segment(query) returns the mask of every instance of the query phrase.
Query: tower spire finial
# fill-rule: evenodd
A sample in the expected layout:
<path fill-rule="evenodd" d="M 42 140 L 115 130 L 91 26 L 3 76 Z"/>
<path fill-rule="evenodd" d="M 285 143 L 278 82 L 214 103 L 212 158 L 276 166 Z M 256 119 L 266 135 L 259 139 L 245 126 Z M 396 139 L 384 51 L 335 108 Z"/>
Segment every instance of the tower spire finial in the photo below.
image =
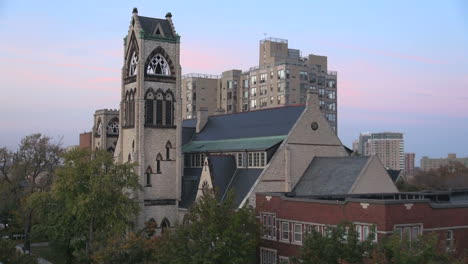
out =
<path fill-rule="evenodd" d="M 135 7 L 134 6 L 132 13 L 138 13 L 138 9 Z"/>

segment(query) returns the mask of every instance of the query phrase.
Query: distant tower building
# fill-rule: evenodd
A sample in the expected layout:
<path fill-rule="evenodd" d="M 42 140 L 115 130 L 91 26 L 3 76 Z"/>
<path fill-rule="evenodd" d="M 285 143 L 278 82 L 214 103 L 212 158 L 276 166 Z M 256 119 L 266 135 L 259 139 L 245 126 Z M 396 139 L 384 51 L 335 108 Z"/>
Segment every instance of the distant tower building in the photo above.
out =
<path fill-rule="evenodd" d="M 454 153 L 449 153 L 447 157 L 448 158 L 430 158 L 426 156 L 423 156 L 420 161 L 420 166 L 423 171 L 427 171 L 431 169 L 436 169 L 443 166 L 449 165 L 450 162 L 458 162 L 468 167 L 468 157 L 462 158 L 457 158 L 456 154 Z"/>
<path fill-rule="evenodd" d="M 102 149 L 114 153 L 117 143 L 118 138 L 120 131 L 119 112 L 118 110 L 104 109 L 96 110 L 94 116 L 94 126 L 92 131 L 91 144 L 94 150 Z"/>
<path fill-rule="evenodd" d="M 193 74 L 182 75 L 182 119 L 191 119 L 196 118 L 196 114 L 198 110 L 202 109 L 206 109 L 209 116 L 213 115 L 216 109 L 217 102 L 216 97 L 219 80 L 219 76 L 215 75 L 202 74 L 198 74 L 192 73 Z"/>
<path fill-rule="evenodd" d="M 377 155 L 383 164 L 387 169 L 398 170 L 403 170 L 405 167 L 404 142 L 402 133 L 388 132 L 381 133 L 361 133 L 359 139 L 358 148 L 358 152 L 362 155 Z M 414 164 L 413 167 L 414 170 Z"/>
<path fill-rule="evenodd" d="M 415 153 L 405 153 L 405 164 L 404 171 L 406 176 L 410 176 L 414 175 L 415 159 Z"/>

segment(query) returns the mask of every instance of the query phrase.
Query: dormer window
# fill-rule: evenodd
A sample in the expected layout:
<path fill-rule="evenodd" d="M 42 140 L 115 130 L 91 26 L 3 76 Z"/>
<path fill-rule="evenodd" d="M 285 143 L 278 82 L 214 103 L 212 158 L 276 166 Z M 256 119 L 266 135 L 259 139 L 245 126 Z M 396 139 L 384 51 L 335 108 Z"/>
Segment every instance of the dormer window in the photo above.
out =
<path fill-rule="evenodd" d="M 163 75 L 170 76 L 171 74 L 169 65 L 164 57 L 160 54 L 156 54 L 150 61 L 147 68 L 147 74 L 154 75 Z"/>
<path fill-rule="evenodd" d="M 130 62 L 129 69 L 129 76 L 135 76 L 137 73 L 138 56 L 136 51 L 134 51 Z"/>

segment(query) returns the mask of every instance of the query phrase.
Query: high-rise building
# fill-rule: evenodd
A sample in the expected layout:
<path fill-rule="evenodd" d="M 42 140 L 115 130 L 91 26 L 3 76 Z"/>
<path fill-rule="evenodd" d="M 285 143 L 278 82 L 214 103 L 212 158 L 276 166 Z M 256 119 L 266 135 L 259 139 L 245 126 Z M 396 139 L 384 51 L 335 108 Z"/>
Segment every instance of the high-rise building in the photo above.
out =
<path fill-rule="evenodd" d="M 468 167 L 468 157 L 462 158 L 457 158 L 455 153 L 449 153 L 447 157 L 448 158 L 430 158 L 426 156 L 423 156 L 420 161 L 420 166 L 423 171 L 427 171 L 431 169 L 436 169 L 440 167 L 448 165 L 452 162 L 458 162 Z"/>
<path fill-rule="evenodd" d="M 414 175 L 415 163 L 415 153 L 405 153 L 405 160 L 404 165 L 405 163 L 404 170 L 406 176 L 410 176 Z"/>
<path fill-rule="evenodd" d="M 405 165 L 404 146 L 403 133 L 387 132 L 383 132 L 381 133 L 366 133 L 360 134 L 359 141 L 358 152 L 362 155 L 377 155 L 383 164 L 387 169 L 398 170 L 403 170 Z"/>
<path fill-rule="evenodd" d="M 182 95 L 182 117 L 185 119 L 189 119 L 196 118 L 196 112 L 201 109 L 206 109 L 208 114 L 209 115 L 213 115 L 217 102 L 216 97 L 217 89 L 219 81 L 219 76 L 215 75 L 201 74 L 188 74 L 182 76 L 182 88 L 183 86 L 181 97 Z"/>
<path fill-rule="evenodd" d="M 303 58 L 300 51 L 296 49 L 289 49 L 287 39 L 268 38 L 260 41 L 259 66 L 251 67 L 248 71 L 234 70 L 223 71 L 216 86 L 213 80 L 207 90 L 212 91 L 216 90 L 216 93 L 209 93 L 210 99 L 206 98 L 206 101 L 216 101 L 216 104 L 207 105 L 209 113 L 234 113 L 275 107 L 287 105 L 304 104 L 309 90 L 316 90 L 319 95 L 319 101 L 321 110 L 333 130 L 337 133 L 337 71 L 328 71 L 327 56 L 309 55 Z M 182 94 L 189 93 L 184 91 L 191 88 L 186 85 L 182 85 Z M 183 118 L 193 117 L 193 114 L 185 114 Z M 186 78 L 187 83 L 194 80 Z M 195 110 L 200 104 L 199 98 Z M 189 106 L 193 108 L 193 104 Z"/>

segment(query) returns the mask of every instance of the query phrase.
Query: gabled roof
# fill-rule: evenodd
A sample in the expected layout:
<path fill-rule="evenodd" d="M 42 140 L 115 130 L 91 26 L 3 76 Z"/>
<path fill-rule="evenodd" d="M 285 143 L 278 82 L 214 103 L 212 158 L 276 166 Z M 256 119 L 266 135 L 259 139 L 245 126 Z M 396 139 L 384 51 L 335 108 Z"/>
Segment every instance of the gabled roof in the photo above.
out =
<path fill-rule="evenodd" d="M 193 141 L 221 140 L 245 138 L 263 137 L 287 135 L 305 108 L 304 104 L 303 105 L 289 106 L 261 110 L 214 116 L 210 116 L 207 123 L 201 132 L 193 137 Z"/>
<path fill-rule="evenodd" d="M 266 150 L 278 144 L 284 140 L 304 110 L 305 105 L 296 105 L 240 113 L 214 116 L 210 116 L 205 126 L 200 133 L 194 133 L 193 129 L 196 125 L 196 119 L 183 120 L 183 153 L 198 152 L 222 152 L 252 150 L 250 151 Z"/>
<path fill-rule="evenodd" d="M 292 191 L 299 195 L 337 194 L 345 194 L 349 193 L 353 185 L 365 167 L 371 156 L 352 156 L 350 157 L 317 157 L 313 159 Z"/>
<path fill-rule="evenodd" d="M 165 38 L 175 38 L 174 33 L 172 30 L 171 26 L 167 20 L 166 19 L 150 18 L 151 17 L 138 16 L 138 17 L 141 27 L 146 34 L 153 34 L 156 30 L 159 24 L 163 32 L 162 32 Z"/>
<path fill-rule="evenodd" d="M 236 163 L 235 159 L 233 155 L 223 155 L 221 156 L 210 156 L 208 158 L 213 185 L 215 189 L 218 193 L 218 197 L 221 199 L 228 188 L 230 182 L 236 170 Z"/>

